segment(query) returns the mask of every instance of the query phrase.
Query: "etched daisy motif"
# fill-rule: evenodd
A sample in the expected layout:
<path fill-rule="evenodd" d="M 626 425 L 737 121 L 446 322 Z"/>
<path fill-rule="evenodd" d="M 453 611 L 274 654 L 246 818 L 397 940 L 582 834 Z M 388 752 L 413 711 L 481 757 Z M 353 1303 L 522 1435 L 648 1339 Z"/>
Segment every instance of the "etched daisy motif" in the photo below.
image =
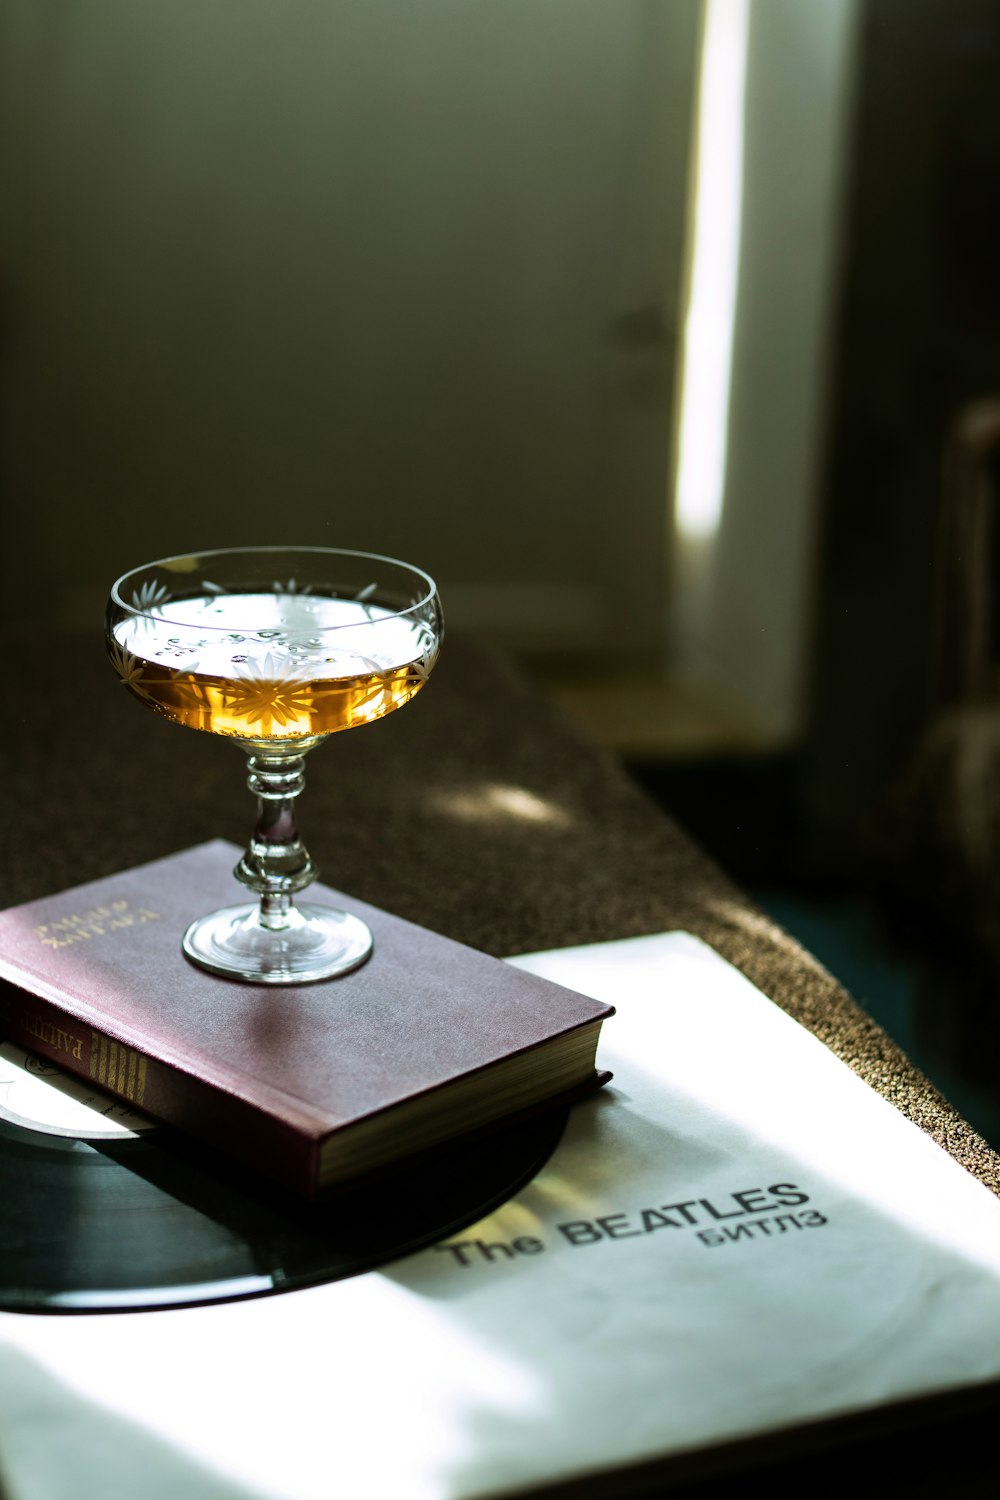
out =
<path fill-rule="evenodd" d="M 259 663 L 248 661 L 243 665 L 240 678 L 234 681 L 225 693 L 225 708 L 233 717 L 246 720 L 256 733 L 266 736 L 272 733 L 275 724 L 282 728 L 297 720 L 308 717 L 312 707 L 312 698 L 308 683 L 297 676 L 295 663 L 276 662 L 269 652 Z"/>
<path fill-rule="evenodd" d="M 305 595 L 310 593 L 312 589 L 312 584 L 307 584 L 303 586 L 299 586 L 295 578 L 291 578 L 285 584 L 275 580 L 272 586 L 274 593 L 278 595 L 290 595 L 294 594 Z"/>
<path fill-rule="evenodd" d="M 364 663 L 370 674 L 370 691 L 358 701 L 358 709 L 368 709 L 368 717 L 376 717 L 391 710 L 395 705 L 395 694 L 394 689 L 400 686 L 400 673 L 398 668 L 384 669 L 383 665 L 369 658 L 363 656 L 359 659 Z"/>
<path fill-rule="evenodd" d="M 171 597 L 169 590 L 162 584 L 148 579 L 137 590 L 133 590 L 132 597 L 132 603 L 134 608 L 139 611 L 146 611 L 167 602 Z"/>
<path fill-rule="evenodd" d="M 116 641 L 111 641 L 109 648 L 109 653 L 112 664 L 122 683 L 140 696 L 147 697 L 148 693 L 143 683 L 143 664 Z"/>

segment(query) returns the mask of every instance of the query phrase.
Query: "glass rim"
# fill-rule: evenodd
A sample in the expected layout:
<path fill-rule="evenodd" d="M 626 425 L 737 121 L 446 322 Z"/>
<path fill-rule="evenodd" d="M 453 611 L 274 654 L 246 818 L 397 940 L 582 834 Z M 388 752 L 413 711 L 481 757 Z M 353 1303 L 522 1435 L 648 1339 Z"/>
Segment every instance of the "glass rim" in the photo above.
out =
<path fill-rule="evenodd" d="M 382 606 L 386 611 L 383 619 L 401 619 L 430 605 L 438 594 L 437 586 L 431 575 L 417 565 L 387 555 L 357 549 L 288 544 L 267 544 L 261 545 L 191 551 L 151 560 L 130 569 L 118 577 L 111 586 L 110 598 L 114 605 L 133 618 L 162 620 L 162 616 L 153 613 L 153 606 L 139 607 L 122 596 L 121 587 L 147 570 L 158 568 L 180 574 L 194 571 L 193 567 L 172 569 L 170 564 L 187 563 L 194 564 L 206 559 L 247 555 L 289 553 L 360 559 L 389 565 L 406 571 L 424 583 L 425 590 L 419 599 L 404 608 L 394 609 Z M 206 622 L 195 625 L 170 621 L 179 631 L 216 631 L 222 635 L 231 634 L 234 629 L 244 628 L 234 624 L 216 625 Z M 320 634 L 344 630 L 358 630 L 359 622 L 310 627 Z M 309 597 L 303 588 L 303 597 Z"/>

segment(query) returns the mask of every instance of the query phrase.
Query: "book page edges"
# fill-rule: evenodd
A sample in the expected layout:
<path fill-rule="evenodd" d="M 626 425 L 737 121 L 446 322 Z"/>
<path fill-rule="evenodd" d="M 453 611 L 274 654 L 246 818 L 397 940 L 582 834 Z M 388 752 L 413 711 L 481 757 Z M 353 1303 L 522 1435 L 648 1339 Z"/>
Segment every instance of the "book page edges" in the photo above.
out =
<path fill-rule="evenodd" d="M 449 1078 L 358 1118 L 332 1124 L 323 1118 L 309 1126 L 269 1109 L 265 1101 L 226 1087 L 142 1043 L 142 1039 L 123 1028 L 101 1024 L 86 1001 L 68 1006 L 56 987 L 40 976 L 30 975 L 38 989 L 30 990 L 10 978 L 11 966 L 0 959 L 0 976 L 18 998 L 11 1007 L 0 1006 L 22 1039 L 57 1063 L 107 1092 L 310 1196 L 320 1188 L 367 1175 L 395 1153 L 386 1149 L 387 1138 L 400 1128 L 408 1131 L 406 1157 L 538 1106 L 593 1077 L 597 1042 L 606 1013 L 592 1018 L 478 1066 L 456 1080 Z M 43 1030 L 67 1025 L 89 1030 L 90 1038 L 78 1038 L 74 1051 L 46 1040 Z M 536 1088 L 532 1063 L 554 1052 L 566 1054 L 557 1069 L 540 1069 Z M 42 1026 L 17 1026 L 12 1014 L 19 1002 Z M 497 1073 L 517 1075 L 512 1092 L 509 1078 L 500 1082 L 500 1092 L 491 1093 L 488 1079 Z M 95 1070 L 93 1058 L 105 1059 L 104 1042 L 112 1049 L 112 1069 Z M 419 1119 L 426 1103 L 440 1099 L 440 1106 Z M 282 1091 L 268 1090 L 283 1101 Z"/>
<path fill-rule="evenodd" d="M 376 1111 L 343 1130 L 333 1132 L 319 1147 L 319 1181 L 322 1188 L 346 1176 L 364 1175 L 377 1166 L 386 1153 L 380 1143 L 405 1121 L 409 1145 L 407 1154 L 426 1150 L 453 1136 L 464 1135 L 551 1102 L 594 1079 L 594 1088 L 610 1080 L 610 1073 L 595 1070 L 597 1048 L 603 1017 L 580 1024 L 555 1038 L 469 1072 L 461 1078 Z M 534 1077 L 530 1062 L 543 1056 L 551 1061 L 553 1051 L 563 1053 L 555 1067 L 540 1069 Z M 491 1094 L 488 1081 L 498 1073 L 515 1076 L 499 1080 L 503 1093 Z"/>
<path fill-rule="evenodd" d="M 21 960 L 14 964 L 0 955 L 0 980 L 5 980 L 29 1005 L 34 997 L 45 1002 L 67 1020 L 83 1025 L 189 1081 L 192 1086 L 231 1098 L 280 1122 L 290 1130 L 319 1144 L 332 1133 L 355 1127 L 359 1121 L 378 1116 L 455 1086 L 455 1076 L 435 1079 L 401 1099 L 392 1099 L 362 1115 L 334 1115 L 260 1074 L 244 1075 L 220 1068 L 211 1054 L 183 1055 L 134 1026 L 123 1026 L 82 998 L 55 983 L 47 976 Z M 569 1023 L 563 1022 L 557 1030 L 518 1045 L 467 1070 L 456 1080 L 460 1083 L 492 1069 L 501 1068 L 517 1058 L 547 1051 L 579 1030 L 601 1023 L 614 1013 L 614 1006 L 580 995 L 590 1005 L 592 1014 Z M 0 1017 L 7 1010 L 0 998 Z M 531 976 L 548 987 L 550 981 Z"/>

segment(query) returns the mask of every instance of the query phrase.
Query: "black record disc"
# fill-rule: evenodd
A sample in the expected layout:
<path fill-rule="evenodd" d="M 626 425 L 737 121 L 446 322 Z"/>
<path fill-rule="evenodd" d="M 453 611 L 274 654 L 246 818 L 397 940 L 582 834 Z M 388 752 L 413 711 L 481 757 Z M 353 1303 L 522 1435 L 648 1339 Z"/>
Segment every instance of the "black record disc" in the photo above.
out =
<path fill-rule="evenodd" d="M 481 1138 L 470 1139 L 375 1182 L 314 1205 L 303 1202 L 165 1128 L 123 1138 L 95 1141 L 46 1133 L 0 1117 L 0 1307 L 17 1311 L 88 1312 L 169 1307 L 258 1295 L 355 1275 L 449 1236 L 493 1210 L 522 1187 L 546 1161 L 562 1134 L 566 1109 L 536 1117 Z"/>

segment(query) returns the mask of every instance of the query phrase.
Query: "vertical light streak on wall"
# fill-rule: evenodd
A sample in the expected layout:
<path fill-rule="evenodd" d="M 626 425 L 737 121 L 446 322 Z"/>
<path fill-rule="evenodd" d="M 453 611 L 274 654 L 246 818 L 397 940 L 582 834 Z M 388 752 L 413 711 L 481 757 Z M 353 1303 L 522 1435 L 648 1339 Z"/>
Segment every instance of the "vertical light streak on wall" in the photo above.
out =
<path fill-rule="evenodd" d="M 718 529 L 724 493 L 730 384 L 742 211 L 743 135 L 749 0 L 705 0 L 703 38 L 699 73 L 696 165 L 688 299 L 684 323 L 675 496 L 675 527 L 682 538 L 709 539 Z"/>

